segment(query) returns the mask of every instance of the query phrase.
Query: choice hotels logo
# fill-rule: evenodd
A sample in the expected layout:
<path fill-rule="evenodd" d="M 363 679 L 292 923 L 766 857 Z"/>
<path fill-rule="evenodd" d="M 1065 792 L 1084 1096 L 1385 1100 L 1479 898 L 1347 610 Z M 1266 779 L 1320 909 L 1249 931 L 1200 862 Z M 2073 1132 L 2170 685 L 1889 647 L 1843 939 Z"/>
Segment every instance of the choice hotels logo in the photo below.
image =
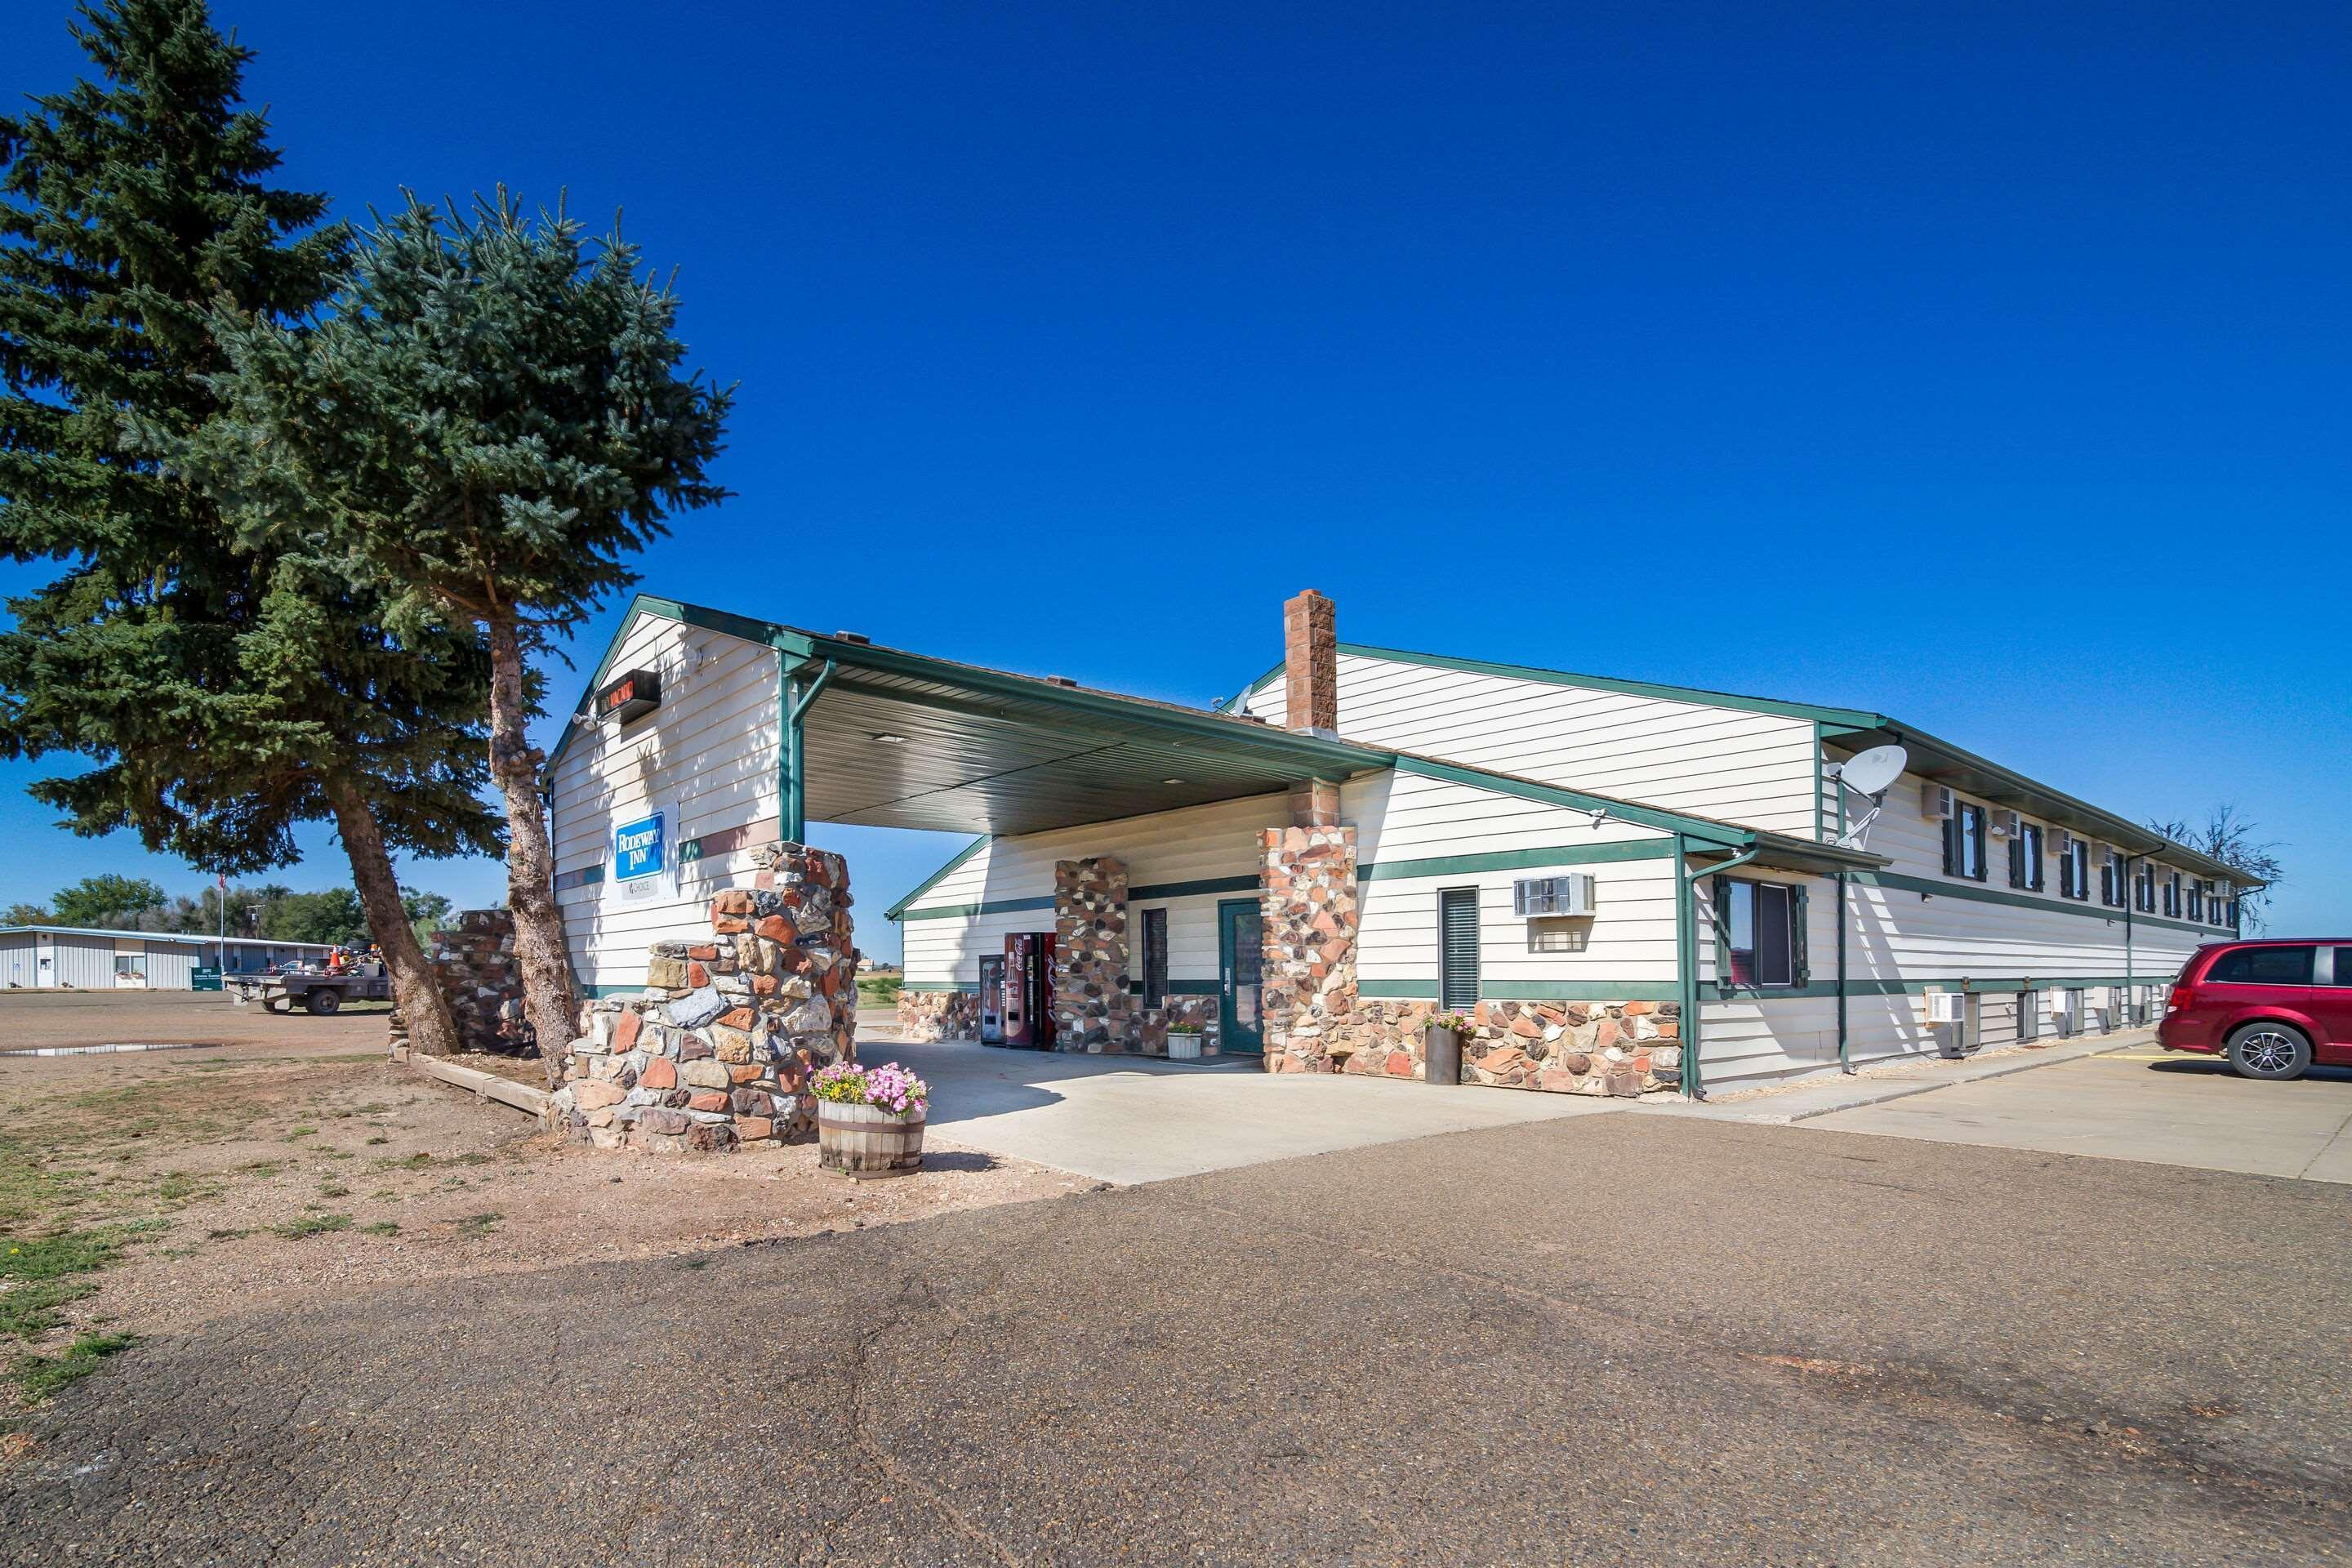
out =
<path fill-rule="evenodd" d="M 614 879 L 621 882 L 661 872 L 665 863 L 665 826 L 662 813 L 615 828 L 614 835 Z"/>

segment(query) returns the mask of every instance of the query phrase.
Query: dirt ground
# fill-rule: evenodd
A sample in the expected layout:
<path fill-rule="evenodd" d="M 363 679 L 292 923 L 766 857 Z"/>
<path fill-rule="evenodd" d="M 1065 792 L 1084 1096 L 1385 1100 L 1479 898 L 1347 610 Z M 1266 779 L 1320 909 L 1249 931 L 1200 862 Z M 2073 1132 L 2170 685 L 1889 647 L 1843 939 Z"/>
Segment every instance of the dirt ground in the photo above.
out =
<path fill-rule="evenodd" d="M 62 1321 L 0 1349 L 0 1363 L 26 1351 L 55 1352 L 77 1334 L 186 1331 L 216 1317 L 438 1277 L 505 1273 L 583 1261 L 699 1252 L 726 1245 L 881 1225 L 954 1210 L 1089 1190 L 1096 1183 L 1044 1167 L 937 1144 L 914 1177 L 856 1184 L 818 1172 L 814 1143 L 730 1155 L 680 1157 L 593 1152 L 544 1134 L 525 1115 L 422 1078 L 385 1060 L 383 1012 L 270 1017 L 207 994 L 0 994 L 0 1054 L 49 1045 L 202 1041 L 201 1048 L 54 1058 L 0 1055 L 0 1230 L 10 1240 L 96 1232 L 115 1247 L 112 1264 L 85 1276 L 97 1290 L 61 1308 Z M 467 1059 L 528 1082 L 541 1082 L 538 1064 Z"/>

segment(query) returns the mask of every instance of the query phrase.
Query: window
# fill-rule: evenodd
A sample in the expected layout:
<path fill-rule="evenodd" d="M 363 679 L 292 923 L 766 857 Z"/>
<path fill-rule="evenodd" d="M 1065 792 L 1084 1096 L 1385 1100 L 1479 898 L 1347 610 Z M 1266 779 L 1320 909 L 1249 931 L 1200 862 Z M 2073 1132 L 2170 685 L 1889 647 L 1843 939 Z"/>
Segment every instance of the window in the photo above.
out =
<path fill-rule="evenodd" d="M 1986 807 L 1964 802 L 1956 804 L 1953 816 L 1946 820 L 1944 836 L 1945 868 L 1946 875 L 1986 880 Z"/>
<path fill-rule="evenodd" d="M 2169 874 L 2163 885 L 2164 892 L 2164 915 L 2172 918 L 2179 918 L 2182 908 L 2182 877 L 2176 871 Z"/>
<path fill-rule="evenodd" d="M 2020 991 L 2017 997 L 2017 1037 L 2020 1041 L 2031 1041 L 2036 1037 L 2038 1031 L 2039 1001 L 2037 993 L 2028 989 Z"/>
<path fill-rule="evenodd" d="M 1143 984 L 1142 1005 L 1148 1009 L 1163 1007 L 1166 1002 L 1168 980 L 1167 909 L 1149 908 L 1141 911 L 1142 934 Z"/>
<path fill-rule="evenodd" d="M 2125 907 L 2127 896 L 2127 881 L 2126 860 L 2120 851 L 2111 850 L 2106 852 L 2103 868 L 2101 899 L 2104 905 L 2119 909 Z"/>
<path fill-rule="evenodd" d="M 2191 881 L 2188 890 L 2188 920 L 2201 923 L 2204 918 L 2204 884 L 2200 881 Z"/>
<path fill-rule="evenodd" d="M 1804 889 L 1785 884 L 1718 878 L 1714 882 L 1717 939 L 1717 984 L 1722 988 L 1798 987 L 1807 983 L 1804 932 L 1806 901 Z"/>
<path fill-rule="evenodd" d="M 2043 890 L 2044 885 L 2044 829 L 2041 825 L 2027 823 L 2020 826 L 2010 845 L 2010 879 L 2011 887 L 2034 891 Z"/>
<path fill-rule="evenodd" d="M 2089 851 L 2087 844 L 2078 838 L 2070 841 L 2061 858 L 2061 897 L 2085 901 L 2088 896 Z"/>
<path fill-rule="evenodd" d="M 2204 984 L 2220 984 L 2303 986 L 2312 984 L 2315 948 L 2310 945 L 2239 948 L 2217 956 L 2204 976 Z"/>
<path fill-rule="evenodd" d="M 2134 891 L 2134 907 L 2144 912 L 2153 912 L 2156 906 L 2156 888 L 2154 869 L 2151 866 L 2143 864 L 2133 879 Z"/>
<path fill-rule="evenodd" d="M 1478 889 L 1469 888 L 1440 891 L 1441 1005 L 1449 1010 L 1465 1011 L 1475 1007 L 1479 999 L 1479 929 Z"/>

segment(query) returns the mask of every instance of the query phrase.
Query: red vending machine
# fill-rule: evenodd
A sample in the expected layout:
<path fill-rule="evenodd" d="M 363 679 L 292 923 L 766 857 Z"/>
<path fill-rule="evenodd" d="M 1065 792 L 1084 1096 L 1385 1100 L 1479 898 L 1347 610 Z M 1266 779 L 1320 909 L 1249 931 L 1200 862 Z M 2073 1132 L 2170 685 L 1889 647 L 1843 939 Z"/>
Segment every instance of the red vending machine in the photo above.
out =
<path fill-rule="evenodd" d="M 1052 1049 L 1056 1032 L 1051 1010 L 1053 994 L 1052 969 L 1055 938 L 1053 932 L 1009 933 L 1005 939 L 1003 1008 L 1003 1043 L 1018 1048 Z"/>

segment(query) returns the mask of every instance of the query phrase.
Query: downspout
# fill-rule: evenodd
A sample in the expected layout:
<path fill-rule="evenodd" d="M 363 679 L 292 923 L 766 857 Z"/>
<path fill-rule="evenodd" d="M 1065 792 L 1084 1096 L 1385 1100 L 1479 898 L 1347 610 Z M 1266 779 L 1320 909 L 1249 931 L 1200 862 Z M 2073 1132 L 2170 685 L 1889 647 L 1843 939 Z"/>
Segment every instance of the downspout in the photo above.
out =
<path fill-rule="evenodd" d="M 1685 1100 L 1704 1100 L 1699 1055 L 1700 1046 L 1696 884 L 1696 875 L 1715 876 L 1753 861 L 1760 851 L 1755 847 L 1695 872 L 1687 861 L 1687 844 L 1684 835 L 1676 834 L 1677 913 L 1683 1014 L 1680 1023 L 1684 1066 L 1683 1084 Z"/>
<path fill-rule="evenodd" d="M 1842 868 L 1836 875 L 1836 909 L 1837 929 L 1836 957 L 1836 1010 L 1838 1057 L 1841 1074 L 1851 1074 L 1848 1016 L 1847 936 L 1849 874 Z M 1846 793 L 1842 782 L 1838 790 L 1838 843 L 1844 847 L 1847 826 Z"/>
<path fill-rule="evenodd" d="M 780 774 L 779 837 L 796 846 L 805 842 L 805 775 L 803 727 L 806 711 L 836 674 L 837 664 L 829 658 L 804 691 L 791 669 L 789 654 L 779 648 Z"/>

